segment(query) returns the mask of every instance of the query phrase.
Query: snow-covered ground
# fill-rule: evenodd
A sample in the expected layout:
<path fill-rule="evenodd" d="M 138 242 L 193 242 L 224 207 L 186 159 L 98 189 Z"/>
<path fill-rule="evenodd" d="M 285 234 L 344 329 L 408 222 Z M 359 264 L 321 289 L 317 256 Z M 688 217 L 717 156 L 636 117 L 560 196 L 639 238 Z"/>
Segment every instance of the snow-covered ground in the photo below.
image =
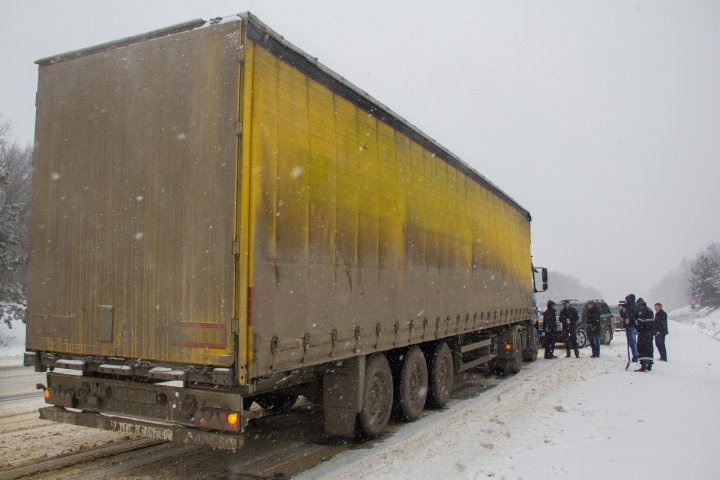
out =
<path fill-rule="evenodd" d="M 589 347 L 581 351 L 582 357 L 566 359 L 559 348 L 557 360 L 539 360 L 526 366 L 518 375 L 479 395 L 452 403 L 447 409 L 430 414 L 389 434 L 364 448 L 350 450 L 299 476 L 303 479 L 431 479 L 442 478 L 465 479 L 606 479 L 610 476 L 620 479 L 716 479 L 718 475 L 714 430 L 720 423 L 717 399 L 720 393 L 720 312 L 682 310 L 670 312 L 670 334 L 667 338 L 669 363 L 657 362 L 651 373 L 635 373 L 636 363 L 626 372 L 627 355 L 623 332 L 618 332 L 611 346 L 602 348 L 600 359 L 591 359 Z M 0 346 L 0 364 L 21 364 L 24 345 L 24 325 L 16 324 L 12 330 L 0 324 L 0 336 L 9 344 Z"/>
<path fill-rule="evenodd" d="M 717 399 L 720 394 L 720 342 L 698 332 L 698 323 L 707 331 L 720 320 L 720 312 L 713 312 L 691 325 L 670 321 L 667 343 L 669 363 L 656 362 L 651 373 L 635 373 L 636 363 L 626 372 L 627 353 L 623 332 L 618 332 L 610 347 L 602 347 L 600 359 L 589 358 L 589 349 L 583 349 L 581 358 L 540 359 L 520 372 L 516 381 L 502 383 L 496 388 L 477 397 L 456 403 L 440 414 L 426 416 L 366 450 L 349 451 L 300 476 L 304 479 L 355 479 L 442 478 L 465 479 L 497 478 L 502 479 L 620 479 L 719 479 L 715 430 L 720 423 Z"/>
<path fill-rule="evenodd" d="M 712 311 L 708 308 L 692 309 L 688 306 L 671 312 L 670 317 L 674 320 L 685 324 L 694 326 L 705 334 L 720 340 L 720 309 Z"/>
<path fill-rule="evenodd" d="M 25 324 L 19 321 L 12 321 L 12 328 L 9 328 L 4 317 L 0 319 L 0 366 L 7 365 L 22 365 L 23 353 L 25 350 Z"/>

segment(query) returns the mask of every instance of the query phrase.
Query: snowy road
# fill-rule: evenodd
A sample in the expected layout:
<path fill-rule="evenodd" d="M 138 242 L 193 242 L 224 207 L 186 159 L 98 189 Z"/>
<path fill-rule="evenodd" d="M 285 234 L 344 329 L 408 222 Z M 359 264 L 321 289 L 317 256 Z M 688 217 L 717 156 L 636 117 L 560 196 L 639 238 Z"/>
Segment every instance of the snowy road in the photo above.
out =
<path fill-rule="evenodd" d="M 44 383 L 46 378 L 44 373 L 36 373 L 33 368 L 29 367 L 13 366 L 0 366 L 0 402 L 4 402 L 29 398 L 40 398 L 40 394 L 36 389 L 36 383 Z"/>
<path fill-rule="evenodd" d="M 465 479 L 495 478 L 508 479 L 608 479 L 608 471 L 617 479 L 718 479 L 714 429 L 720 424 L 720 410 L 716 405 L 720 392 L 720 343 L 690 327 L 671 322 L 668 339 L 669 363 L 657 363 L 651 373 L 634 373 L 635 363 L 625 372 L 626 356 L 624 337 L 620 331 L 610 347 L 603 347 L 600 359 L 589 358 L 589 348 L 583 350 L 581 359 L 539 360 L 525 368 L 515 379 L 475 398 L 456 404 L 441 414 L 428 416 L 400 430 L 368 450 L 351 450 L 298 477 L 302 479 L 421 479 L 442 478 Z"/>
<path fill-rule="evenodd" d="M 448 409 L 427 413 L 415 423 L 394 425 L 382 438 L 364 445 L 329 444 L 323 439 L 317 406 L 300 409 L 293 414 L 258 423 L 248 433 L 248 445 L 235 455 L 203 448 L 161 445 L 62 471 L 78 478 L 246 478 L 251 471 L 256 479 L 308 469 L 296 479 L 376 479 L 428 478 L 478 479 L 485 478 L 519 479 L 607 479 L 609 472 L 618 479 L 717 479 L 713 428 L 720 423 L 716 399 L 720 391 L 720 343 L 690 327 L 672 322 L 668 345 L 670 363 L 657 363 L 649 375 L 624 370 L 626 356 L 623 333 L 618 334 L 610 347 L 603 347 L 601 359 L 589 358 L 590 350 L 585 348 L 580 359 L 539 360 L 525 366 L 518 375 L 501 381 L 475 374 L 465 375 Z M 0 454 L 6 466 L 36 462 L 45 458 L 128 442 L 118 434 L 36 420 L 41 399 L 4 402 L 0 412 Z M 15 386 L 2 379 L 0 394 L 31 392 L 39 375 L 25 369 L 4 369 L 1 373 L 15 376 Z M 291 457 L 309 457 L 307 462 L 293 466 L 284 464 Z M 50 473 L 42 478 L 56 478 Z"/>

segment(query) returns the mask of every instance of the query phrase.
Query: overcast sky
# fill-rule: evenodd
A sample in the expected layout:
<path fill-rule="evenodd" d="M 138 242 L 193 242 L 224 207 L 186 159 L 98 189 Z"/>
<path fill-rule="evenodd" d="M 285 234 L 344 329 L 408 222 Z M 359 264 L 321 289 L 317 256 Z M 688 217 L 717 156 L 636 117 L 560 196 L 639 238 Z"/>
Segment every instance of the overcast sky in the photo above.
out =
<path fill-rule="evenodd" d="M 249 10 L 284 37 L 366 91 L 465 160 L 531 212 L 534 263 L 574 275 L 613 302 L 632 291 L 642 296 L 666 273 L 710 242 L 720 238 L 720 0 L 481 1 L 401 1 L 270 1 L 80 1 L 0 0 L 0 111 L 11 123 L 17 141 L 33 142 L 37 59 L 194 19 L 218 17 Z"/>

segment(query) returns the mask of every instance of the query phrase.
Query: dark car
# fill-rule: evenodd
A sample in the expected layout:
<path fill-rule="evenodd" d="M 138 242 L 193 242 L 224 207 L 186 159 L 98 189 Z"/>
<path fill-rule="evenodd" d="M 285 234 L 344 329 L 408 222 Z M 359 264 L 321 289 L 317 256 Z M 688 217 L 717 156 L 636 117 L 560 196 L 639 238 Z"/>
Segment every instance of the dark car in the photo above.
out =
<path fill-rule="evenodd" d="M 613 321 L 615 330 L 625 330 L 624 320 L 622 318 L 619 313 L 620 309 L 620 305 L 609 306 L 612 316 L 613 314 Z"/>
<path fill-rule="evenodd" d="M 577 326 L 577 341 L 578 347 L 583 348 L 589 344 L 589 340 L 587 332 L 586 313 L 586 304 L 592 302 L 599 311 L 601 319 L 601 326 L 600 343 L 603 345 L 609 345 L 613 338 L 615 325 L 612 311 L 605 301 L 600 299 L 593 299 L 585 302 L 580 302 L 576 300 L 569 300 L 572 307 L 576 308 L 580 316 Z M 558 343 L 565 341 L 562 337 L 562 324 L 557 320 L 564 301 L 559 302 L 556 318 L 558 332 L 557 339 Z M 539 323 L 539 332 L 541 339 L 541 345 L 544 341 L 544 333 L 542 329 L 542 322 Z"/>

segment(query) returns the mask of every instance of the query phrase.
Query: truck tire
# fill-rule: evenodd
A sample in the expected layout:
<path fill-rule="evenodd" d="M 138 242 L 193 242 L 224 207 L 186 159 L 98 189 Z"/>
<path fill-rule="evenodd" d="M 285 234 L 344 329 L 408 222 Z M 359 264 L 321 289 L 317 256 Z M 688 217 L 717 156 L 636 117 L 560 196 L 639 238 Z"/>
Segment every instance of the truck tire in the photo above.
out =
<path fill-rule="evenodd" d="M 454 379 L 454 370 L 452 354 L 446 342 L 439 342 L 430 353 L 429 358 L 429 383 L 427 403 L 430 408 L 436 409 L 441 408 L 446 405 L 450 398 L 452 392 Z"/>
<path fill-rule="evenodd" d="M 278 393 L 268 393 L 260 395 L 252 399 L 265 410 L 271 412 L 286 413 L 291 411 L 299 396 L 297 395 Z"/>
<path fill-rule="evenodd" d="M 358 418 L 359 435 L 364 438 L 373 438 L 379 436 L 385 428 L 389 420 L 393 403 L 393 380 L 389 364 L 384 354 L 376 353 L 366 359 L 363 402 Z"/>
<path fill-rule="evenodd" d="M 420 348 L 416 346 L 408 348 L 403 358 L 399 369 L 394 377 L 395 383 L 395 390 L 393 410 L 396 418 L 406 421 L 415 421 L 422 413 L 426 402 L 428 387 L 428 372 L 425 358 Z"/>
<path fill-rule="evenodd" d="M 489 362 L 490 370 L 501 376 L 506 376 L 512 373 L 516 373 L 520 370 L 523 360 L 524 350 L 519 332 L 520 328 L 515 325 L 510 327 L 506 327 L 499 333 L 497 341 L 497 352 L 496 357 Z M 511 350 L 505 350 L 505 345 L 509 343 L 513 346 Z"/>
<path fill-rule="evenodd" d="M 523 356 L 523 360 L 528 362 L 532 362 L 536 360 L 538 355 L 539 346 L 539 342 L 538 331 L 533 325 L 528 328 L 528 345 L 526 349 L 524 349 Z"/>
<path fill-rule="evenodd" d="M 512 337 L 513 355 L 505 361 L 505 365 L 503 367 L 503 375 L 508 375 L 519 372 L 522 367 L 523 348 L 522 347 L 522 335 L 519 327 L 513 327 Z"/>

